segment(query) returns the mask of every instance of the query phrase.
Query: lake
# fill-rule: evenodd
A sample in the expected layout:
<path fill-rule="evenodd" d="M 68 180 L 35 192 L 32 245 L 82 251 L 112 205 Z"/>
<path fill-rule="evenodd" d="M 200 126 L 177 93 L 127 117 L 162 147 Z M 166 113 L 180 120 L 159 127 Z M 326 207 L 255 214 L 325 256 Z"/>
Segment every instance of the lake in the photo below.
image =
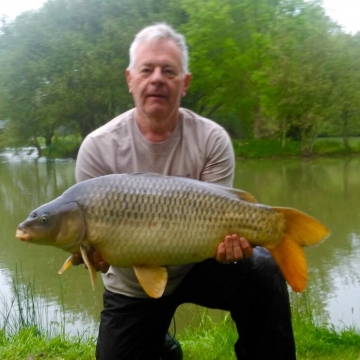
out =
<path fill-rule="evenodd" d="M 254 160 L 238 161 L 236 169 L 235 186 L 253 194 L 259 202 L 270 205 L 295 207 L 317 218 L 326 224 L 332 232 L 330 237 L 322 244 L 316 247 L 306 249 L 310 276 L 309 286 L 305 292 L 297 295 L 292 294 L 292 300 L 301 302 L 305 299 L 318 319 L 339 328 L 354 326 L 360 328 L 360 204 L 360 157 L 344 158 L 295 159 L 277 160 Z M 62 321 L 59 311 L 66 310 L 65 331 L 71 334 L 86 333 L 90 335 L 94 334 L 102 305 L 102 281 L 99 275 L 95 292 L 91 290 L 90 280 L 87 271 L 81 267 L 72 267 L 61 276 L 56 274 L 69 254 L 55 248 L 35 245 L 28 246 L 15 238 L 15 231 L 18 224 L 26 218 L 31 210 L 61 194 L 64 190 L 74 184 L 74 170 L 75 162 L 71 160 L 50 161 L 42 158 L 36 159 L 34 154 L 30 151 L 16 155 L 10 152 L 0 154 L 0 238 L 2 249 L 0 256 L 0 290 L 1 314 L 11 311 L 14 287 L 14 283 L 26 284 L 30 281 L 33 285 L 32 293 L 37 303 L 46 308 L 50 315 L 44 321 L 56 324 Z M 205 310 L 191 305 L 183 305 L 178 309 L 173 326 L 180 332 L 185 326 L 199 322 Z M 215 321 L 222 319 L 225 314 L 219 311 L 208 312 Z M 0 327 L 2 320 L 0 315 Z"/>

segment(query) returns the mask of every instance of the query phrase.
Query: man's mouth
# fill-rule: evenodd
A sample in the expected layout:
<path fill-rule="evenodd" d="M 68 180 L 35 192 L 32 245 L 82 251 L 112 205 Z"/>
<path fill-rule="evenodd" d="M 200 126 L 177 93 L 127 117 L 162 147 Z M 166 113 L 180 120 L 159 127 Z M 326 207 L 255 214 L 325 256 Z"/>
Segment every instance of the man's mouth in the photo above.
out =
<path fill-rule="evenodd" d="M 165 95 L 161 94 L 150 94 L 148 95 L 147 96 L 147 97 L 154 98 L 161 98 L 165 99 L 166 97 Z"/>

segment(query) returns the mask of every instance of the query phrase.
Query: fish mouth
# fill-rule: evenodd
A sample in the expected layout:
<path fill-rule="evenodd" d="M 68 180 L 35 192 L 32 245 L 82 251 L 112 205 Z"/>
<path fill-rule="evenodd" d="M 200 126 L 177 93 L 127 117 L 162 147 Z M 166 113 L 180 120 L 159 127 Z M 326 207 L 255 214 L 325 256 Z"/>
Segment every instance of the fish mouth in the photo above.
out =
<path fill-rule="evenodd" d="M 31 237 L 31 235 L 20 229 L 17 229 L 15 236 L 22 241 L 28 241 L 26 242 L 30 241 Z"/>

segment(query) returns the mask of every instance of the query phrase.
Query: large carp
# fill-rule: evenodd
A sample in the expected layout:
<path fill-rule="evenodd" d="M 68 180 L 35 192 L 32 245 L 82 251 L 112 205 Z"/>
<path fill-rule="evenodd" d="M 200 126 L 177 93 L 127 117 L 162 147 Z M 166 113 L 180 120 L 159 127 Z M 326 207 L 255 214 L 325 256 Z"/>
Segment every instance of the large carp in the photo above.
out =
<path fill-rule="evenodd" d="M 95 249 L 108 264 L 119 267 L 133 267 L 139 282 L 150 297 L 158 298 L 163 294 L 167 281 L 167 271 L 164 266 L 199 262 L 215 256 L 218 245 L 228 234 L 235 233 L 246 238 L 251 244 L 264 246 L 270 251 L 290 286 L 297 292 L 304 290 L 308 279 L 306 259 L 302 247 L 318 244 L 329 235 L 328 229 L 317 220 L 295 209 L 265 206 L 257 203 L 253 196 L 243 191 L 185 178 L 147 174 L 114 174 L 95 178 L 74 185 L 53 201 L 43 205 L 31 212 L 28 218 L 18 226 L 15 237 L 28 242 L 55 246 L 71 253 L 80 252 L 89 270 L 93 287 L 96 279 L 96 273 L 88 258 L 88 251 Z M 60 273 L 66 270 L 71 263 L 71 256 L 62 267 Z"/>

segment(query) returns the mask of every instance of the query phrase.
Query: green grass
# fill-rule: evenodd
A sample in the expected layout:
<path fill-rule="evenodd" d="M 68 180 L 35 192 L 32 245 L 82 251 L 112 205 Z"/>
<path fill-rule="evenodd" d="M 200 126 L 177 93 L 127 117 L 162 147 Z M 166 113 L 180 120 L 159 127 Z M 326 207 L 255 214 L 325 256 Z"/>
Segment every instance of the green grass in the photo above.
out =
<path fill-rule="evenodd" d="M 234 139 L 232 140 L 235 153 L 238 158 L 267 158 L 276 157 L 280 158 L 289 157 L 301 157 L 301 143 L 298 141 L 293 141 L 287 140 L 284 147 L 282 147 L 281 142 L 277 140 L 266 139 L 252 140 L 240 140 Z M 312 154 L 310 155 L 317 156 L 341 155 L 356 154 L 360 154 L 360 137 L 353 137 L 349 139 L 350 150 L 344 147 L 342 138 L 320 138 L 315 141 Z"/>
<path fill-rule="evenodd" d="M 7 360 L 18 360 L 22 359 L 27 360 L 44 359 L 61 360 L 59 359 L 72 360 L 90 360 L 95 359 L 94 353 L 95 349 L 94 341 L 90 339 L 83 339 L 80 337 L 65 337 L 60 335 L 49 337 L 40 332 L 36 327 L 25 327 L 14 334 L 10 335 L 3 331 L 0 331 L 0 359 Z"/>
<path fill-rule="evenodd" d="M 301 143 L 297 141 L 286 140 L 284 148 L 281 144 L 282 141 L 270 139 L 260 139 L 256 140 L 250 139 L 232 139 L 232 141 L 236 157 L 241 158 L 250 158 L 254 159 L 261 158 L 270 158 L 275 157 L 279 158 L 292 157 L 301 157 Z M 342 138 L 337 137 L 319 138 L 315 141 L 312 154 L 314 156 L 324 156 L 356 154 L 360 154 L 360 137 L 351 137 L 349 140 L 350 149 L 344 147 Z M 44 147 L 44 140 L 41 138 L 37 139 L 42 146 L 42 155 L 51 158 L 76 158 L 82 140 L 79 135 L 67 135 L 65 136 L 56 136 L 49 147 Z M 1 148 L 1 135 L 0 137 L 0 150 Z"/>
<path fill-rule="evenodd" d="M 60 304 L 60 321 L 54 321 L 47 312 L 47 303 L 35 296 L 34 283 L 30 281 L 26 281 L 20 276 L 16 275 L 12 285 L 14 294 L 8 302 L 4 301 L 0 309 L 0 360 L 34 360 L 38 359 L 55 360 L 95 360 L 95 338 L 86 333 L 75 336 L 70 336 L 65 333 L 65 311 L 64 306 Z M 346 328 L 342 330 L 337 330 L 331 325 L 324 323 L 318 323 L 313 311 L 309 294 L 305 292 L 299 296 L 291 296 L 294 334 L 297 347 L 297 360 L 360 360 L 360 332 L 354 328 Z M 220 323 L 214 323 L 208 315 L 206 308 L 198 325 L 189 326 L 181 333 L 176 335 L 182 346 L 185 360 L 235 360 L 233 348 L 237 338 L 237 332 L 234 324 L 228 314 Z"/>
<path fill-rule="evenodd" d="M 4 331 L 0 331 L 0 358 L 4 360 L 27 359 L 27 360 L 44 359 L 58 360 L 62 359 L 69 360 L 95 360 L 95 347 L 94 340 L 78 337 L 54 336 L 50 338 L 39 332 L 35 326 L 19 330 L 16 334 L 7 335 Z M 297 346 L 297 360 L 360 360 L 360 334 L 353 329 L 349 329 L 338 332 L 333 329 L 315 325 L 310 321 L 294 319 L 294 329 Z M 235 326 L 227 316 L 222 322 L 215 324 L 208 318 L 206 326 L 189 327 L 181 334 L 177 336 L 181 343 L 185 360 L 235 360 L 233 346 L 237 337 Z"/>
<path fill-rule="evenodd" d="M 337 332 L 332 326 L 328 327 L 325 325 L 317 326 L 312 321 L 301 319 L 294 319 L 293 325 L 297 348 L 298 360 L 333 360 L 337 359 L 346 360 L 355 360 L 360 359 L 360 333 L 354 329 L 349 328 Z"/>
<path fill-rule="evenodd" d="M 279 157 L 300 156 L 301 152 L 301 145 L 299 142 L 291 141 L 286 142 L 284 147 L 281 146 L 281 142 L 276 140 L 263 139 L 257 140 L 239 140 L 233 139 L 233 145 L 236 156 L 242 158 L 251 158 L 274 157 Z"/>
<path fill-rule="evenodd" d="M 233 348 L 237 338 L 237 334 L 235 326 L 229 315 L 222 322 L 215 324 L 208 316 L 206 310 L 198 326 L 192 326 L 187 328 L 180 334 L 177 337 L 181 343 L 184 355 L 184 359 L 191 359 L 196 360 L 200 359 L 205 360 L 209 359 L 224 360 L 236 359 Z"/>

